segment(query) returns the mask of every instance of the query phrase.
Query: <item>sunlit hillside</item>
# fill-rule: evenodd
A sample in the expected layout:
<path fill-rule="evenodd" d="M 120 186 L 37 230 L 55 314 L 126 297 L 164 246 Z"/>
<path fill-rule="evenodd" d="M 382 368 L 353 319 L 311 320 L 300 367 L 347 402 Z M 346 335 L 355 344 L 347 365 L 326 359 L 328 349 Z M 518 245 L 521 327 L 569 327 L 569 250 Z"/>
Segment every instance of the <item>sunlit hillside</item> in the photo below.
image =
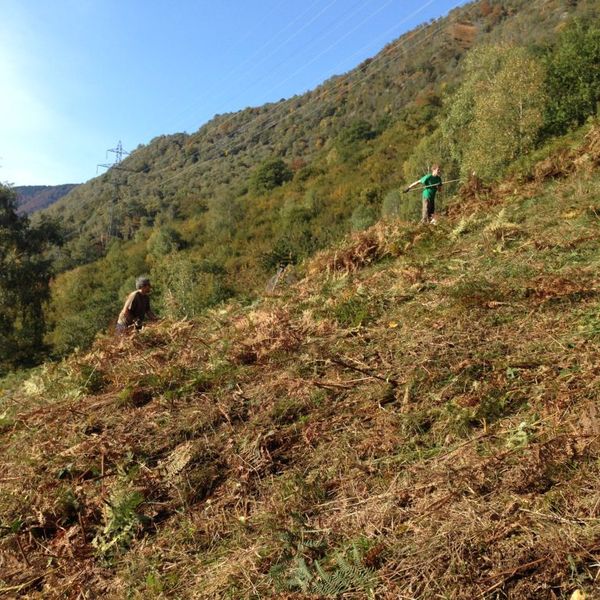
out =
<path fill-rule="evenodd" d="M 436 226 L 421 226 L 390 218 L 353 235 L 283 274 L 272 292 L 247 306 L 233 301 L 192 320 L 164 321 L 122 341 L 108 336 L 98 339 L 90 351 L 4 381 L 0 409 L 0 595 L 17 598 L 382 598 L 515 599 L 598 598 L 600 566 L 600 314 L 599 310 L 600 138 L 598 127 L 586 126 L 520 173 L 487 188 L 475 179 L 447 203 L 447 215 Z"/>
<path fill-rule="evenodd" d="M 353 231 L 361 231 L 392 212 L 408 220 L 418 215 L 418 201 L 398 203 L 397 192 L 423 174 L 434 160 L 441 162 L 446 180 L 463 179 L 470 163 L 488 153 L 499 158 L 475 170 L 492 181 L 503 176 L 507 165 L 595 112 L 598 84 L 594 30 L 598 4 L 592 1 L 540 0 L 479 1 L 459 8 L 400 37 L 352 71 L 334 77 L 303 95 L 217 117 L 195 132 L 161 136 L 134 151 L 117 166 L 70 193 L 46 212 L 60 221 L 66 243 L 52 254 L 54 273 L 51 302 L 44 315 L 49 329 L 46 341 L 56 356 L 89 345 L 97 332 L 107 329 L 135 276 L 145 271 L 155 279 L 155 307 L 171 317 L 195 316 L 233 296 L 250 301 L 275 272 L 281 259 L 298 263 Z M 500 114 L 506 99 L 522 93 L 527 105 L 521 125 L 508 137 Z M 467 74 L 493 72 L 504 61 L 505 67 L 498 77 L 496 93 L 478 92 L 484 83 Z M 578 18 L 589 40 L 585 50 L 572 40 Z M 490 48 L 491 55 L 477 67 L 469 67 L 467 57 Z M 473 119 L 488 114 L 499 131 L 474 127 Z M 479 97 L 477 111 L 463 101 L 470 93 Z M 461 181 L 446 186 L 447 197 L 457 189 Z M 467 143 L 469 136 L 482 141 L 479 148 Z M 183 298 L 178 305 L 168 304 L 173 297 Z M 526 135 L 518 133 L 526 123 Z"/>

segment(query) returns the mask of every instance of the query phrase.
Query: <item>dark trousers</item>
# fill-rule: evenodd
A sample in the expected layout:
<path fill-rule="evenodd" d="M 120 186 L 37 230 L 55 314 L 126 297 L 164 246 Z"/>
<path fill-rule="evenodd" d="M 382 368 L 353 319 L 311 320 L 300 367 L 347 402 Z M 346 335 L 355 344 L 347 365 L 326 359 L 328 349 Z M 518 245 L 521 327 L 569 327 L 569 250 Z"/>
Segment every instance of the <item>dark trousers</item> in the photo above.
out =
<path fill-rule="evenodd" d="M 423 198 L 422 205 L 422 217 L 421 221 L 424 223 L 428 223 L 432 220 L 435 210 L 435 200 L 432 198 Z"/>

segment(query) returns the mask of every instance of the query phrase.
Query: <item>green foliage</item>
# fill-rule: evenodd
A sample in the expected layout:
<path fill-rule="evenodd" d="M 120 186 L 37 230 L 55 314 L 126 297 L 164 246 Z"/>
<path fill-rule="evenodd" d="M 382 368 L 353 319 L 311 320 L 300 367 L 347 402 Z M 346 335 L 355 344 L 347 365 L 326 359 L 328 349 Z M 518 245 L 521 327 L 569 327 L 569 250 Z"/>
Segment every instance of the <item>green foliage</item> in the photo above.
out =
<path fill-rule="evenodd" d="M 32 365 L 42 356 L 45 349 L 43 341 L 46 324 L 44 313 L 44 307 L 49 297 L 49 283 L 51 275 L 51 263 L 46 254 L 48 247 L 61 241 L 57 226 L 47 220 L 42 220 L 37 227 L 31 227 L 28 218 L 17 214 L 16 196 L 12 190 L 0 184 L 0 373 L 9 368 Z"/>
<path fill-rule="evenodd" d="M 445 179 L 454 179 L 454 163 L 450 159 L 452 155 L 452 149 L 449 145 L 446 137 L 440 134 L 440 130 L 436 130 L 430 135 L 422 137 L 408 159 L 404 164 L 405 181 L 410 184 L 420 178 L 425 174 L 431 172 L 431 168 L 433 164 L 437 164 L 441 166 Z"/>
<path fill-rule="evenodd" d="M 583 123 L 587 117 L 596 113 L 600 99 L 600 28 L 597 24 L 577 20 L 562 32 L 555 47 L 546 56 L 546 92 L 549 100 L 545 112 L 545 132 L 551 134 L 563 133 L 570 127 Z"/>
<path fill-rule="evenodd" d="M 269 273 L 284 266 L 297 263 L 300 255 L 298 249 L 288 236 L 287 237 L 279 239 L 271 250 L 263 254 L 261 258 L 261 263 L 265 271 Z"/>
<path fill-rule="evenodd" d="M 368 298 L 357 295 L 341 302 L 337 305 L 333 311 L 333 316 L 340 325 L 347 327 L 358 327 L 367 322 L 370 317 L 370 304 Z"/>
<path fill-rule="evenodd" d="M 359 204 L 352 213 L 350 220 L 353 231 L 362 231 L 372 226 L 377 220 L 377 213 L 375 207 L 369 205 Z"/>
<path fill-rule="evenodd" d="M 300 201 L 293 197 L 286 199 L 279 211 L 279 219 L 274 225 L 274 233 L 278 236 L 272 248 L 261 256 L 261 264 L 268 273 L 283 265 L 295 264 L 315 251 L 320 242 L 315 234 L 313 223 L 318 217 L 323 204 L 314 190 L 309 190 Z"/>
<path fill-rule="evenodd" d="M 79 378 L 81 382 L 80 386 L 83 393 L 96 394 L 102 391 L 106 384 L 106 380 L 105 375 L 101 369 L 97 365 L 93 366 L 86 363 L 82 363 L 79 368 Z"/>
<path fill-rule="evenodd" d="M 268 192 L 292 179 L 293 175 L 291 170 L 281 158 L 273 158 L 263 162 L 253 173 L 250 182 L 250 186 L 255 192 L 260 194 Z"/>
<path fill-rule="evenodd" d="M 156 265 L 152 273 L 152 278 L 160 288 L 162 293 L 161 306 L 165 316 L 175 319 L 197 316 L 206 308 L 217 304 L 231 297 L 232 291 L 226 282 L 225 276 L 226 272 L 222 266 L 213 262 L 195 260 L 184 254 L 179 253 L 168 256 Z"/>
<path fill-rule="evenodd" d="M 53 329 L 47 340 L 53 344 L 55 352 L 61 356 L 77 348 L 85 348 L 91 343 L 97 332 L 107 329 L 116 319 L 127 294 L 135 289 L 135 277 L 147 270 L 143 254 L 124 254 L 121 244 L 115 243 L 105 258 L 98 262 L 83 266 L 63 274 L 54 281 L 48 315 Z"/>
<path fill-rule="evenodd" d="M 465 62 L 465 81 L 451 101 L 448 115 L 442 126 L 444 138 L 452 157 L 460 166 L 461 175 L 466 176 L 475 171 L 482 179 L 497 179 L 513 160 L 529 152 L 533 147 L 541 126 L 545 100 L 543 88 L 544 72 L 540 63 L 522 48 L 506 46 L 490 46 L 471 51 Z"/>
<path fill-rule="evenodd" d="M 276 565 L 270 573 L 278 588 L 289 591 L 328 597 L 338 597 L 342 594 L 355 591 L 370 592 L 375 586 L 377 582 L 377 576 L 375 570 L 364 564 L 361 550 L 357 544 L 352 544 L 348 552 L 336 552 L 328 565 L 324 566 L 325 561 L 316 559 L 310 563 L 303 555 L 299 554 L 287 565 Z"/>
<path fill-rule="evenodd" d="M 210 202 L 207 217 L 209 230 L 220 239 L 231 239 L 242 225 L 246 212 L 246 208 L 242 200 L 231 195 L 224 197 L 219 197 L 214 199 Z"/>
<path fill-rule="evenodd" d="M 370 124 L 362 119 L 354 122 L 340 132 L 338 136 L 338 141 L 342 146 L 346 146 L 371 139 L 373 138 L 375 134 Z"/>
<path fill-rule="evenodd" d="M 150 236 L 147 243 L 148 252 L 153 256 L 158 258 L 179 250 L 185 245 L 180 234 L 172 227 L 164 225 L 155 230 Z"/>
<path fill-rule="evenodd" d="M 276 402 L 271 412 L 270 416 L 275 423 L 282 425 L 292 423 L 300 419 L 310 411 L 310 406 L 305 400 L 291 397 L 283 397 Z"/>
<path fill-rule="evenodd" d="M 401 218 L 402 213 L 403 199 L 401 191 L 397 189 L 395 189 L 388 192 L 384 197 L 381 209 L 381 214 L 382 218 L 397 219 Z"/>
<path fill-rule="evenodd" d="M 341 131 L 338 136 L 336 142 L 336 149 L 339 157 L 342 162 L 355 164 L 366 158 L 369 149 L 365 146 L 365 142 L 375 137 L 375 133 L 369 123 L 363 120 L 357 120 Z"/>
<path fill-rule="evenodd" d="M 513 449 L 521 449 L 527 446 L 530 440 L 533 430 L 531 426 L 527 421 L 523 421 L 512 431 L 510 433 L 506 440 L 507 447 Z"/>
<path fill-rule="evenodd" d="M 142 520 L 138 510 L 144 501 L 144 497 L 140 492 L 126 488 L 114 490 L 105 506 L 103 515 L 104 525 L 98 532 L 92 541 L 92 545 L 96 548 L 97 553 L 104 559 L 109 559 L 128 547 L 140 528 Z"/>

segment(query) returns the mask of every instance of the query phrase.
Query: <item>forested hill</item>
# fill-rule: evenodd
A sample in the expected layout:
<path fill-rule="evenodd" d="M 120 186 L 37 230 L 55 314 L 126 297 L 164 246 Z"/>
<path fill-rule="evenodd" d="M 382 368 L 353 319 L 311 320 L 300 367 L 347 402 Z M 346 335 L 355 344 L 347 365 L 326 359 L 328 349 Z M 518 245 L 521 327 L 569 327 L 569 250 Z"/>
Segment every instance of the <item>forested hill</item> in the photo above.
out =
<path fill-rule="evenodd" d="M 596 3 L 591 0 L 482 0 L 454 10 L 448 16 L 417 28 L 389 44 L 376 56 L 344 75 L 332 78 L 314 90 L 303 95 L 230 114 L 218 115 L 195 133 L 159 136 L 124 160 L 121 167 L 91 181 L 68 196 L 53 209 L 78 235 L 77 249 L 71 247 L 70 264 L 86 262 L 105 251 L 107 235 L 129 240 L 141 227 L 153 225 L 156 220 L 190 217 L 205 212 L 218 213 L 236 198 L 245 199 L 253 169 L 263 161 L 273 157 L 281 157 L 302 178 L 335 170 L 336 140 L 345 133 L 348 138 L 380 134 L 402 120 L 415 136 L 431 128 L 433 116 L 439 112 L 443 98 L 460 81 L 459 65 L 466 51 L 473 46 L 506 40 L 531 47 L 557 35 L 557 30 L 570 16 L 591 14 Z M 393 147 L 396 169 L 400 169 L 409 149 Z M 370 125 L 371 131 L 348 132 L 347 128 L 362 119 Z"/>
<path fill-rule="evenodd" d="M 413 219 L 418 208 L 418 193 L 406 197 L 397 192 L 422 175 L 432 162 L 441 162 L 445 180 L 463 180 L 446 187 L 438 205 L 440 210 L 469 173 L 476 171 L 486 184 L 503 177 L 510 168 L 527 169 L 526 161 L 557 138 L 595 114 L 600 86 L 597 2 L 590 0 L 481 0 L 454 10 L 449 15 L 407 33 L 350 72 L 335 77 L 303 95 L 213 118 L 195 133 L 160 136 L 99 177 L 77 188 L 43 213 L 58 217 L 68 241 L 52 253 L 55 276 L 45 317 L 48 331 L 45 341 L 58 355 L 89 345 L 98 331 L 108 328 L 136 275 L 148 272 L 155 284 L 154 306 L 161 315 L 192 317 L 232 296 L 253 299 L 282 262 L 299 263 L 352 231 L 362 230 L 383 217 Z"/>
<path fill-rule="evenodd" d="M 17 195 L 17 199 L 20 212 L 30 214 L 48 207 L 73 190 L 78 184 L 65 184 L 53 186 L 16 186 L 13 188 Z"/>

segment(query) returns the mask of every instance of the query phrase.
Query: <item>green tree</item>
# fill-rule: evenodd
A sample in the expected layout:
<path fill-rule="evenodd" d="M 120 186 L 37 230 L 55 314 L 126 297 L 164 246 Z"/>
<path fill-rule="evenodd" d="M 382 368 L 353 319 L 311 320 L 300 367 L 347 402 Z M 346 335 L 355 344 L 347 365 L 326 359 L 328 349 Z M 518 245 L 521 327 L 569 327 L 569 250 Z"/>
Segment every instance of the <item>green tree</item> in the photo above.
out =
<path fill-rule="evenodd" d="M 251 176 L 250 185 L 253 190 L 260 194 L 265 193 L 273 189 L 282 185 L 293 178 L 293 174 L 291 170 L 283 160 L 279 158 L 273 158 L 265 161 L 260 165 L 257 168 Z"/>
<path fill-rule="evenodd" d="M 353 231 L 362 231 L 374 225 L 377 220 L 377 214 L 376 209 L 373 205 L 359 204 L 354 209 L 350 218 L 351 227 Z"/>
<path fill-rule="evenodd" d="M 545 115 L 545 131 L 549 134 L 562 134 L 570 127 L 581 124 L 587 117 L 596 113 L 600 99 L 600 29 L 597 25 L 577 21 L 563 31 L 554 49 L 548 55 L 546 59 L 547 74 L 546 79 L 546 88 L 548 99 Z"/>
<path fill-rule="evenodd" d="M 407 160 L 404 164 L 404 174 L 406 182 L 411 183 L 431 171 L 432 164 L 437 164 L 441 166 L 444 179 L 454 179 L 454 169 L 456 164 L 452 159 L 452 155 L 453 149 L 449 147 L 444 136 L 440 135 L 440 131 L 436 130 L 432 134 L 421 139 Z"/>
<path fill-rule="evenodd" d="M 179 250 L 184 247 L 184 242 L 177 230 L 167 225 L 163 225 L 155 230 L 148 239 L 147 244 L 147 249 L 152 256 L 157 258 Z"/>
<path fill-rule="evenodd" d="M 51 287 L 51 298 L 47 313 L 51 331 L 47 337 L 56 355 L 64 355 L 78 348 L 85 349 L 92 343 L 97 333 L 108 328 L 114 324 L 127 294 L 133 291 L 136 276 L 146 273 L 148 266 L 145 261 L 146 252 L 145 245 L 137 244 L 128 248 L 121 241 L 113 241 L 106 257 L 95 262 L 60 274 L 54 280 Z"/>
<path fill-rule="evenodd" d="M 32 228 L 27 217 L 18 214 L 16 196 L 10 188 L 0 185 L 0 372 L 19 366 L 29 366 L 37 362 L 46 350 L 43 341 L 45 330 L 44 307 L 49 297 L 49 283 L 51 274 L 50 261 L 45 254 L 49 246 L 61 243 L 58 227 L 50 221 L 42 220 L 38 226 Z"/>
<path fill-rule="evenodd" d="M 242 199 L 237 198 L 230 194 L 221 197 L 217 197 L 211 200 L 209 204 L 209 210 L 207 214 L 208 226 L 211 233 L 219 239 L 231 239 L 239 228 L 243 226 L 244 220 L 246 213 L 246 207 Z"/>
<path fill-rule="evenodd" d="M 383 200 L 381 210 L 381 217 L 389 219 L 399 219 L 402 215 L 403 198 L 401 193 L 397 188 L 386 193 Z"/>
<path fill-rule="evenodd" d="M 208 307 L 215 305 L 231 297 L 233 292 L 226 283 L 226 272 L 222 266 L 211 262 L 195 260 L 189 256 L 182 253 L 167 255 L 163 260 L 153 271 L 152 280 L 156 282 L 162 293 L 159 302 L 165 316 L 175 319 L 197 316 Z"/>
<path fill-rule="evenodd" d="M 359 120 L 352 123 L 341 131 L 337 137 L 335 147 L 338 155 L 342 162 L 356 164 L 365 158 L 368 154 L 368 148 L 365 144 L 365 142 L 375 137 L 375 132 L 369 123 L 363 120 Z"/>
<path fill-rule="evenodd" d="M 496 179 L 512 161 L 528 152 L 533 148 L 541 126 L 545 103 L 543 66 L 523 48 L 505 46 L 481 48 L 471 52 L 466 62 L 465 81 L 453 99 L 447 118 L 442 126 L 443 135 L 452 157 L 460 166 L 461 175 L 465 176 L 474 171 L 484 179 Z"/>

